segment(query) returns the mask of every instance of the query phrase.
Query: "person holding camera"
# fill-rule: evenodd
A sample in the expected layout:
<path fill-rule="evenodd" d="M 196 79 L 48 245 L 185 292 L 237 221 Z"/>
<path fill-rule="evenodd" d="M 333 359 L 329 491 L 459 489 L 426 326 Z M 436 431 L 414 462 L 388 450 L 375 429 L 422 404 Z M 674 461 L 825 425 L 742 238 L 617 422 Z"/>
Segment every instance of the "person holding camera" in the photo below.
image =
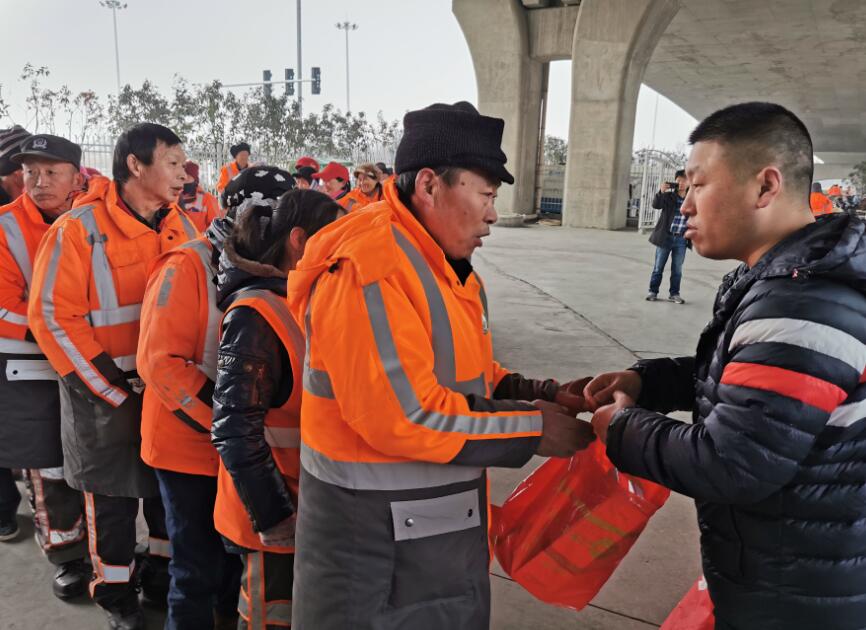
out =
<path fill-rule="evenodd" d="M 684 170 L 678 170 L 675 174 L 675 182 L 664 182 L 653 200 L 652 207 L 661 210 L 657 223 L 649 239 L 652 244 L 656 246 L 655 262 L 651 276 L 649 292 L 646 301 L 657 301 L 664 270 L 669 257 L 672 259 L 670 278 L 670 291 L 668 300 L 677 304 L 685 304 L 680 294 L 680 286 L 682 275 L 682 269 L 687 249 L 692 245 L 684 236 L 686 229 L 686 218 L 679 212 L 687 191 L 687 182 Z"/>

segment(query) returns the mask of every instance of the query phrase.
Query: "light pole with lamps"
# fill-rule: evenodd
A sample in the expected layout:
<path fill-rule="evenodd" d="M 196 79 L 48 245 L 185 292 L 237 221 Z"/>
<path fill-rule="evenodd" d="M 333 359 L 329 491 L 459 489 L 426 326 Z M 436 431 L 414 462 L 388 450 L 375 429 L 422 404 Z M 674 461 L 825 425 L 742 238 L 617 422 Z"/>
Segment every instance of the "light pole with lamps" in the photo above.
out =
<path fill-rule="evenodd" d="M 358 29 L 358 25 L 347 21 L 335 24 L 337 28 L 345 31 L 346 66 L 346 88 L 347 114 L 350 110 L 350 81 L 349 58 L 349 30 L 353 31 Z"/>
<path fill-rule="evenodd" d="M 127 8 L 128 5 L 117 0 L 100 0 L 99 2 L 100 6 L 111 9 L 113 17 L 114 34 L 116 69 L 117 91 L 119 96 L 121 89 L 121 85 L 119 65 L 119 53 L 117 29 L 116 12 L 123 9 Z"/>

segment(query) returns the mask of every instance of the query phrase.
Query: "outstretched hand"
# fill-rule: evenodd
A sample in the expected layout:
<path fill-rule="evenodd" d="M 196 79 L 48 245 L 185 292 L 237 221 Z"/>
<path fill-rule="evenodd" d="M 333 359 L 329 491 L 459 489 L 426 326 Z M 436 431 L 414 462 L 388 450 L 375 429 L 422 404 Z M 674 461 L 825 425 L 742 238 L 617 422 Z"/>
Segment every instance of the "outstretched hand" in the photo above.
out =
<path fill-rule="evenodd" d="M 614 402 L 597 409 L 592 418 L 592 425 L 596 435 L 605 445 L 607 442 L 607 437 L 608 429 L 616 413 L 622 409 L 635 405 L 634 399 L 624 392 L 618 390 L 613 393 Z"/>

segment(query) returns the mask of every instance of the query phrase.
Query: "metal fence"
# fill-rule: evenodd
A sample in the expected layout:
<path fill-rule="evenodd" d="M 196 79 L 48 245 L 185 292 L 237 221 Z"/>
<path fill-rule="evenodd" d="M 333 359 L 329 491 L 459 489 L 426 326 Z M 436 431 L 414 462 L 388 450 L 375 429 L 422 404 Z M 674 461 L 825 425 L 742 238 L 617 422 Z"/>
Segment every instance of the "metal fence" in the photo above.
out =
<path fill-rule="evenodd" d="M 221 146 L 209 151 L 187 149 L 187 158 L 199 164 L 199 175 L 201 184 L 204 188 L 214 191 L 221 167 L 231 159 L 227 147 Z M 90 142 L 82 143 L 82 165 L 98 169 L 104 175 L 111 177 L 113 154 L 116 137 L 99 137 Z M 349 160 L 324 156 L 315 156 L 322 166 L 332 160 L 351 165 L 367 162 L 384 162 L 391 166 L 396 150 L 396 145 L 378 145 L 361 150 L 355 150 Z M 295 162 L 303 153 L 296 155 L 273 155 L 258 151 L 256 145 L 252 143 L 251 161 L 280 167 L 292 172 Z"/>

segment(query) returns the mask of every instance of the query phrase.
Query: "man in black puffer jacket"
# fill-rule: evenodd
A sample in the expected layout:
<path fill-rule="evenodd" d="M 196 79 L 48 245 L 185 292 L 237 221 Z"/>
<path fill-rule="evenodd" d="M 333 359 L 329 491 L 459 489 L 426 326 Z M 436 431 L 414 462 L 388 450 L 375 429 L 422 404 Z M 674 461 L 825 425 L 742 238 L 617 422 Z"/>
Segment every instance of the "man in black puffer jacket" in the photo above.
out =
<path fill-rule="evenodd" d="M 745 264 L 725 277 L 694 357 L 640 361 L 628 371 L 600 375 L 584 391 L 593 404 L 604 404 L 592 418 L 597 434 L 606 441 L 608 456 L 620 470 L 647 478 L 696 499 L 705 575 L 716 612 L 717 630 L 858 630 L 866 628 L 866 280 L 866 240 L 863 222 L 842 214 L 813 219 L 808 202 L 813 153 L 808 131 L 794 114 L 775 104 L 747 103 L 720 110 L 699 124 L 690 139 L 694 145 L 687 169 L 690 187 L 681 212 L 688 217 L 688 237 L 700 255 L 716 259 L 736 258 Z M 661 415 L 673 410 L 692 410 L 693 425 Z"/>

